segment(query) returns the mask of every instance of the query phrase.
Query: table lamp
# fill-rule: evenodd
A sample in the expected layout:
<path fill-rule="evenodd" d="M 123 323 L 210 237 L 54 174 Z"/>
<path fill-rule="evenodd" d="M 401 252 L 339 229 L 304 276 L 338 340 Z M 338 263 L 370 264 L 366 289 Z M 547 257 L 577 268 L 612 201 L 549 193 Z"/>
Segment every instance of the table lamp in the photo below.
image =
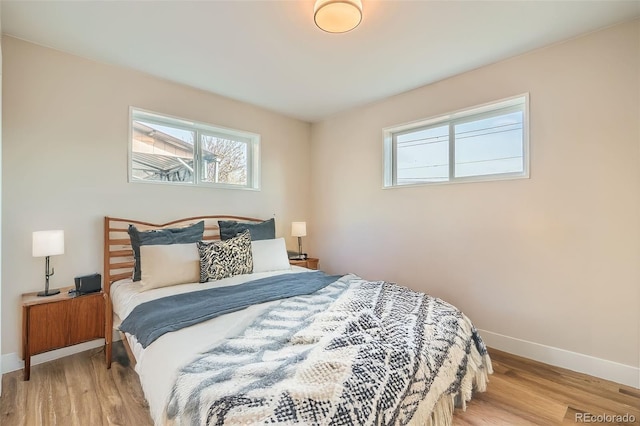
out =
<path fill-rule="evenodd" d="M 306 222 L 292 222 L 291 235 L 298 238 L 298 259 L 306 259 L 306 254 L 302 253 L 301 237 L 306 236 Z"/>
<path fill-rule="evenodd" d="M 33 257 L 45 257 L 45 288 L 44 292 L 39 292 L 37 296 L 50 296 L 60 293 L 60 290 L 53 290 L 49 291 L 49 278 L 54 275 L 54 269 L 50 269 L 50 256 L 64 254 L 64 230 L 51 230 L 49 231 L 35 231 L 32 235 L 32 253 Z"/>

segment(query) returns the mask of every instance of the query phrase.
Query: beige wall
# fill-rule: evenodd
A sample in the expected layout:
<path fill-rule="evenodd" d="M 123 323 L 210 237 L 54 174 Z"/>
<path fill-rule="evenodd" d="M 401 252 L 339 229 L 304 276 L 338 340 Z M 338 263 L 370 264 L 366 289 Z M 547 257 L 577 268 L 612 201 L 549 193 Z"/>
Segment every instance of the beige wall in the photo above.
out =
<path fill-rule="evenodd" d="M 4 55 L 3 92 L 3 198 L 2 243 L 5 248 L 2 273 L 2 349 L 5 354 L 19 352 L 20 330 L 20 293 L 43 289 L 44 259 L 31 257 L 31 233 L 36 230 L 65 229 L 66 254 L 51 258 L 55 271 L 51 286 L 72 285 L 73 276 L 102 270 L 102 219 L 105 215 L 160 221 L 205 214 L 236 214 L 268 218 L 276 213 L 277 235 L 287 236 L 290 221 L 307 218 L 309 174 L 308 166 L 310 125 L 250 105 L 158 79 L 141 73 L 90 61 L 5 36 L 2 45 Z M 171 115 L 261 134 L 262 191 L 248 191 L 127 183 L 128 116 L 130 105 Z M 289 237 L 289 247 L 295 247 L 295 241 Z"/>
<path fill-rule="evenodd" d="M 312 126 L 312 193 L 309 233 L 315 235 L 310 252 L 321 258 L 322 266 L 332 272 L 355 272 L 367 278 L 392 280 L 446 299 L 465 311 L 480 329 L 633 367 L 639 366 L 640 234 L 640 100 L 640 23 L 635 21 L 494 64 L 363 107 Z M 526 92 L 530 92 L 530 115 L 531 179 L 519 180 L 382 189 L 382 128 L 433 116 Z"/>

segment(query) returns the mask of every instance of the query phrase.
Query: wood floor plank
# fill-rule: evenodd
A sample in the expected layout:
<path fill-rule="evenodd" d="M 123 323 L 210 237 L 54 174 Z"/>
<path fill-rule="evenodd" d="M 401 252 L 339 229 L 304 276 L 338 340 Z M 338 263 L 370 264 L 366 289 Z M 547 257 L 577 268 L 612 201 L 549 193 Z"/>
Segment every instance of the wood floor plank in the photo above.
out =
<path fill-rule="evenodd" d="M 576 420 L 576 414 L 580 413 L 593 415 L 616 414 L 629 414 L 635 417 L 635 422 L 625 423 L 627 425 L 640 425 L 640 405 L 633 395 L 634 389 L 613 382 L 574 372 L 558 367 L 551 366 L 495 350 L 490 350 L 494 366 L 495 375 L 491 377 L 487 394 L 492 394 L 496 389 L 492 386 L 495 378 L 505 376 L 519 387 L 526 389 L 534 394 L 542 394 L 553 399 L 561 404 L 565 404 L 567 409 L 560 424 L 585 424 Z M 622 389 L 629 390 L 629 394 L 619 391 Z"/>
<path fill-rule="evenodd" d="M 548 383 L 555 384 L 561 382 L 565 388 L 574 389 L 579 389 L 592 395 L 599 395 L 606 399 L 612 399 L 624 404 L 635 403 L 631 395 L 626 395 L 620 392 L 622 385 L 609 381 L 582 374 L 580 374 L 558 367 L 550 366 L 522 358 L 518 359 L 513 358 L 514 356 L 500 351 L 492 350 L 492 356 L 503 363 L 505 368 L 515 374 L 518 372 L 523 372 L 525 376 L 537 380 L 546 379 Z M 514 368 L 513 362 L 518 363 Z"/>
<path fill-rule="evenodd" d="M 80 425 L 125 425 L 148 426 L 153 425 L 137 374 L 128 364 L 124 348 L 114 343 L 114 361 L 110 370 L 105 369 L 103 350 L 96 349 L 32 367 L 31 380 L 27 382 L 22 381 L 22 370 L 3 375 L 3 393 L 0 399 L 0 422 L 1 426 Z M 455 410 L 454 425 L 468 426 L 500 425 L 513 426 L 585 424 L 576 421 L 576 415 L 630 414 L 635 416 L 635 421 L 630 423 L 606 423 L 610 425 L 640 426 L 640 390 L 601 379 L 544 364 L 491 349 L 494 370 L 485 393 L 477 393 L 467 406 L 466 412 Z"/>
<path fill-rule="evenodd" d="M 128 424 L 133 424 L 141 426 L 154 425 L 149 412 L 149 407 L 142 390 L 137 374 L 129 367 L 124 367 L 118 363 L 114 363 L 111 368 L 116 388 L 124 401 L 131 405 L 130 406 Z"/>
<path fill-rule="evenodd" d="M 36 425 L 51 424 L 48 417 L 48 406 L 47 402 L 50 389 L 46 389 L 48 370 L 49 366 L 40 365 L 31 368 L 31 379 L 33 383 L 28 384 L 26 406 L 25 425 Z M 37 375 L 34 377 L 34 372 Z"/>
<path fill-rule="evenodd" d="M 3 375 L 2 395 L 0 398 L 0 424 L 5 425 L 12 425 L 21 426 L 26 424 L 26 410 L 18 408 L 27 406 L 27 387 L 24 385 L 22 371 L 17 371 Z"/>
<path fill-rule="evenodd" d="M 91 371 L 93 379 L 96 384 L 96 394 L 98 399 L 101 403 L 103 416 L 103 425 L 113 425 L 124 426 L 130 424 L 129 419 L 132 418 L 130 404 L 127 404 L 119 393 L 112 375 L 112 369 L 105 369 L 103 351 L 99 351 L 91 355 Z"/>
<path fill-rule="evenodd" d="M 580 387 L 572 386 L 568 384 L 560 383 L 557 378 L 553 379 L 534 374 L 524 370 L 520 369 L 518 370 L 511 370 L 506 374 L 524 385 L 535 389 L 553 399 L 567 406 L 570 406 L 578 410 L 594 410 L 601 413 L 614 414 L 620 412 L 630 412 L 635 415 L 640 416 L 640 411 L 635 404 L 634 398 L 628 397 L 615 391 L 609 391 L 608 394 L 602 393 L 596 386 L 592 386 L 588 389 Z"/>
<path fill-rule="evenodd" d="M 66 387 L 66 379 L 65 364 L 64 360 L 55 360 L 50 363 L 42 373 L 46 380 L 48 395 L 48 403 L 52 410 L 50 417 L 50 424 L 55 425 L 64 425 L 73 423 L 70 400 Z M 47 424 L 47 419 L 43 419 Z"/>
<path fill-rule="evenodd" d="M 630 396 L 637 399 L 638 400 L 638 404 L 636 405 L 640 406 L 640 389 L 634 389 L 627 386 L 621 386 L 619 390 L 620 393 Z"/>
<path fill-rule="evenodd" d="M 532 426 L 539 425 L 538 419 L 525 411 L 512 407 L 501 404 L 487 394 L 478 394 L 468 405 L 466 412 L 456 411 L 454 417 L 454 425 L 459 426 L 469 425 L 472 426 L 497 425 L 507 425 Z M 527 421 L 527 417 L 535 419 Z"/>
<path fill-rule="evenodd" d="M 566 412 L 567 406 L 542 393 L 532 392 L 529 388 L 521 386 L 505 376 L 496 375 L 490 378 L 491 393 L 487 394 L 485 400 L 516 413 L 524 420 L 535 423 L 552 424 L 557 424 L 561 422 Z"/>
<path fill-rule="evenodd" d="M 92 370 L 92 366 L 89 361 L 91 354 L 91 350 L 80 354 L 76 354 L 69 357 L 72 358 L 72 368 L 65 369 L 65 376 L 68 394 L 69 394 L 72 416 L 72 420 L 71 424 L 75 426 L 94 425 L 103 425 L 103 418 L 102 401 L 99 400 L 96 390 L 97 385 L 93 378 Z"/>

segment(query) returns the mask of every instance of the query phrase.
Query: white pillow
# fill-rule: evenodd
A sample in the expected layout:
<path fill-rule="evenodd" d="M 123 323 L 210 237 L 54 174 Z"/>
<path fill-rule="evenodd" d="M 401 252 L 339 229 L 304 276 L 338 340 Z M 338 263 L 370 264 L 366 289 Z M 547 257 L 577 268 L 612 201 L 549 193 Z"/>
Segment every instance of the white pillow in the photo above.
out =
<path fill-rule="evenodd" d="M 272 239 L 252 241 L 253 273 L 284 270 L 290 270 L 291 268 L 289 261 L 284 238 L 279 238 L 277 239 Z"/>
<path fill-rule="evenodd" d="M 150 290 L 150 289 L 186 283 L 198 283 L 200 279 L 200 258 L 198 250 L 195 243 L 188 244 L 152 245 L 144 245 L 140 246 L 141 264 L 143 268 L 141 279 L 142 291 Z"/>

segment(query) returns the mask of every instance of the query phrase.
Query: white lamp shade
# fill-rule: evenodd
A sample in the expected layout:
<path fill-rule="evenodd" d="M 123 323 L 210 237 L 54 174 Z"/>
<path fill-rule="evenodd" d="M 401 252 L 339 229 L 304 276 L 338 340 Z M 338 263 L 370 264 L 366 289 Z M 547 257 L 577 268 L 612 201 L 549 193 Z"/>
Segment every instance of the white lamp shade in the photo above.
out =
<path fill-rule="evenodd" d="M 291 235 L 295 237 L 299 237 L 306 236 L 306 222 L 292 222 Z"/>
<path fill-rule="evenodd" d="M 362 4 L 361 0 L 317 0 L 314 9 L 314 21 L 319 28 L 327 32 L 334 33 L 341 33 L 349 31 L 357 27 L 360 23 L 362 19 Z"/>
<path fill-rule="evenodd" d="M 43 257 L 64 254 L 64 230 L 51 230 L 49 231 L 37 231 L 32 233 L 32 253 L 33 257 Z"/>

